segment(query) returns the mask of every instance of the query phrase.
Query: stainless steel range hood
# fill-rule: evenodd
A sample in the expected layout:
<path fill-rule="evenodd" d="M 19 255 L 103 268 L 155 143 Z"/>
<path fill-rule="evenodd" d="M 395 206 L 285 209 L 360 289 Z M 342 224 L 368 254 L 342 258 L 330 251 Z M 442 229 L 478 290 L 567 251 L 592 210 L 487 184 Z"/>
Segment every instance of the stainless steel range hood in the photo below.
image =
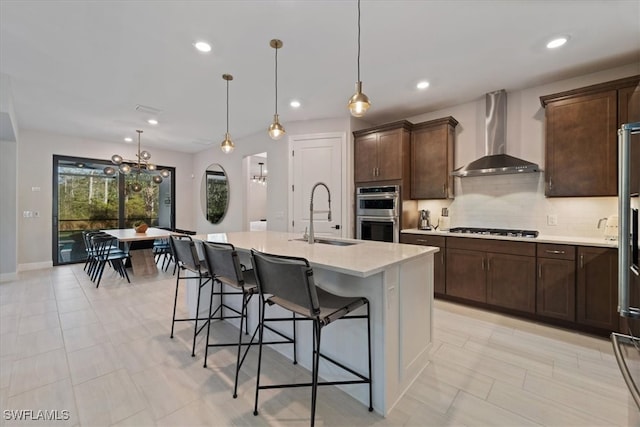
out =
<path fill-rule="evenodd" d="M 488 175 L 513 174 L 519 173 L 540 172 L 540 168 L 537 164 L 530 162 L 505 154 L 506 146 L 507 94 L 505 90 L 500 90 L 486 94 L 486 110 L 485 149 L 486 155 L 464 166 L 453 171 L 450 175 L 461 177 L 466 177 Z"/>

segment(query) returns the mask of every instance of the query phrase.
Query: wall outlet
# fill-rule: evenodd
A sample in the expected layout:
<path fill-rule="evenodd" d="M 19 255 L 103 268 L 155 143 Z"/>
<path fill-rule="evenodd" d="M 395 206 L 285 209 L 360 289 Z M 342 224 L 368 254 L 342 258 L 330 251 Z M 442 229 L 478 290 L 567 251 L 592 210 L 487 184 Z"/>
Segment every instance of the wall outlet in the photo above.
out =
<path fill-rule="evenodd" d="M 550 226 L 557 226 L 558 222 L 558 220 L 557 215 L 553 214 L 549 214 L 551 215 L 547 215 L 547 225 Z"/>

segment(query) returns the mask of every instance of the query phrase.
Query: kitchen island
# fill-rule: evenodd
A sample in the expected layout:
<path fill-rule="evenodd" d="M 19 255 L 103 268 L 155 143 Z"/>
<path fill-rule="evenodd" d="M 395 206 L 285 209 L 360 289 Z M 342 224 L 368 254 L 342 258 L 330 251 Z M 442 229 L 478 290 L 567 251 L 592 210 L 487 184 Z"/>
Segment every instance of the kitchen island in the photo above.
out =
<path fill-rule="evenodd" d="M 316 284 L 330 292 L 345 296 L 363 296 L 369 300 L 371 321 L 373 405 L 375 411 L 383 415 L 387 415 L 428 362 L 428 351 L 432 343 L 433 319 L 433 255 L 439 248 L 346 239 L 331 239 L 345 245 L 321 243 L 310 244 L 300 240 L 301 235 L 266 231 L 195 235 L 193 240 L 225 242 L 234 244 L 244 264 L 250 263 L 250 249 L 275 254 L 307 258 L 313 268 Z M 330 326 L 323 333 L 322 351 L 351 367 L 366 373 L 367 359 L 366 321 L 344 321 Z M 311 364 L 312 332 L 308 322 L 298 323 L 298 363 L 310 370 Z M 340 388 L 368 406 L 368 389 L 366 385 L 348 385 Z M 191 316 L 195 315 L 197 292 L 196 283 L 187 283 L 187 302 Z M 319 374 L 326 379 L 335 379 L 338 372 L 329 364 L 321 363 Z M 257 319 L 257 300 L 249 308 L 249 326 L 255 327 Z M 292 354 L 291 345 L 279 345 L 272 348 L 290 358 Z M 274 307 L 269 307 L 266 315 L 278 315 Z M 282 324 L 281 329 L 290 334 L 290 325 Z"/>

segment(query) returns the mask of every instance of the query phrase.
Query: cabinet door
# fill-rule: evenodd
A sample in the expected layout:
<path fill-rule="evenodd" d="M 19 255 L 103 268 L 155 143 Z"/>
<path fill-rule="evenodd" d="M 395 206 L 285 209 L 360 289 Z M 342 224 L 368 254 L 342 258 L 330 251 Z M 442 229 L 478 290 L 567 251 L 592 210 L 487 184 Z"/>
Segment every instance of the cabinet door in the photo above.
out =
<path fill-rule="evenodd" d="M 571 321 L 575 321 L 575 296 L 576 292 L 575 275 L 575 261 L 563 259 L 552 259 L 538 258 L 538 274 L 536 290 L 536 313 L 543 316 Z"/>
<path fill-rule="evenodd" d="M 487 303 L 531 313 L 535 312 L 535 258 L 526 256 L 488 253 L 486 266 L 487 272 Z"/>
<path fill-rule="evenodd" d="M 613 249 L 590 247 L 578 247 L 577 287 L 577 304 L 576 319 L 579 323 L 611 331 L 618 331 L 619 316 L 617 310 L 618 285 L 617 280 L 617 250 Z"/>
<path fill-rule="evenodd" d="M 448 125 L 443 125 L 435 127 L 413 131 L 411 138 L 411 199 L 442 199 L 447 198 L 447 191 L 449 172 L 447 142 L 448 144 Z"/>
<path fill-rule="evenodd" d="M 354 176 L 355 182 L 365 182 L 375 180 L 377 163 L 377 134 L 369 134 L 355 139 L 354 148 L 354 157 L 355 161 L 354 170 Z"/>
<path fill-rule="evenodd" d="M 402 130 L 393 130 L 378 133 L 377 158 L 378 173 L 375 180 L 397 180 L 402 179 L 402 154 L 403 150 L 402 143 Z"/>
<path fill-rule="evenodd" d="M 446 253 L 446 294 L 457 297 L 482 302 L 486 302 L 486 294 L 485 255 L 481 252 L 447 248 Z"/>
<path fill-rule="evenodd" d="M 546 158 L 545 171 L 547 196 L 617 196 L 617 90 L 612 90 L 600 93 L 573 97 L 548 103 L 546 110 Z"/>
<path fill-rule="evenodd" d="M 627 123 L 640 122 L 640 86 L 631 87 L 620 89 L 618 93 L 618 126 Z M 640 134 L 631 135 L 631 161 L 630 168 L 631 174 L 630 187 L 631 193 L 638 193 L 640 190 Z"/>

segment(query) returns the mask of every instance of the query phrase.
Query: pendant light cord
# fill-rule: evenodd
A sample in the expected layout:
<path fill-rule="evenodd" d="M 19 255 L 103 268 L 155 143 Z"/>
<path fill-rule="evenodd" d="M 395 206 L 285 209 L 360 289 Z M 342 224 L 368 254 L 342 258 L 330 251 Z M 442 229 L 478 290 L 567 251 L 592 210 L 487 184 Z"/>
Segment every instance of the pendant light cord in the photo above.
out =
<path fill-rule="evenodd" d="M 275 112 L 276 116 L 278 114 L 277 109 L 278 101 L 277 103 L 278 89 L 278 64 L 277 55 L 278 49 L 276 46 L 275 51 Z"/>
<path fill-rule="evenodd" d="M 358 31 L 358 42 L 357 46 L 358 50 L 357 55 L 357 75 L 358 79 L 356 80 L 360 81 L 360 35 L 361 31 L 360 22 L 360 0 L 358 0 L 357 4 L 358 8 L 358 27 L 357 25 Z"/>
<path fill-rule="evenodd" d="M 226 132 L 228 135 L 229 125 L 229 80 L 226 80 L 226 127 Z"/>

